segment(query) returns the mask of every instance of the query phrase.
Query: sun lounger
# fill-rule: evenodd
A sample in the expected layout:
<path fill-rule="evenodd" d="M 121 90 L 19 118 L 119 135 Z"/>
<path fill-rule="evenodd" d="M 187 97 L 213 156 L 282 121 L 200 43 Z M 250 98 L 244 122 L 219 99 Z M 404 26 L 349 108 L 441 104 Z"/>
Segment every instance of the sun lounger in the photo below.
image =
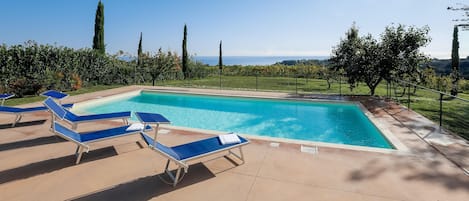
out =
<path fill-rule="evenodd" d="M 130 111 L 124 112 L 108 113 L 100 114 L 84 115 L 80 116 L 73 113 L 67 110 L 62 107 L 51 98 L 49 97 L 43 102 L 46 107 L 49 108 L 53 115 L 52 121 L 55 121 L 56 118 L 63 120 L 72 125 L 72 129 L 76 129 L 78 124 L 81 123 L 97 121 L 103 120 L 122 119 L 124 122 L 124 124 L 128 124 L 128 123 L 127 119 L 131 117 L 131 113 Z"/>
<path fill-rule="evenodd" d="M 137 134 L 143 130 L 143 125 L 135 126 L 135 124 L 101 130 L 89 132 L 79 133 L 63 126 L 57 122 L 53 122 L 53 132 L 57 135 L 76 144 L 77 148 L 75 153 L 77 158 L 76 159 L 76 163 L 77 165 L 80 161 L 84 151 L 88 152 L 90 148 L 89 145 L 90 143 L 109 139 L 114 138 L 126 136 L 134 134 Z M 151 126 L 146 126 L 145 130 L 152 130 Z"/>
<path fill-rule="evenodd" d="M 12 127 L 14 127 L 21 119 L 24 114 L 29 113 L 40 111 L 44 111 L 48 110 L 48 108 L 44 106 L 36 107 L 24 108 L 14 107 L 4 106 L 0 106 L 0 113 L 2 113 L 16 115 L 15 121 L 12 123 Z M 58 106 L 62 107 L 69 108 L 73 106 L 73 104 L 63 104 L 62 106 L 58 105 Z"/>
<path fill-rule="evenodd" d="M 224 151 L 228 151 L 228 154 L 232 154 L 239 159 L 244 163 L 244 158 L 242 150 L 242 146 L 246 145 L 250 142 L 248 140 L 238 135 L 240 142 L 236 143 L 222 145 L 218 136 L 193 142 L 176 146 L 170 147 L 164 145 L 156 141 L 152 138 L 143 132 L 141 132 L 141 136 L 145 142 L 150 148 L 163 156 L 168 159 L 166 165 L 165 169 L 165 173 L 170 177 L 172 181 L 174 187 L 182 179 L 181 174 L 181 169 L 184 169 L 184 173 L 187 173 L 189 166 L 187 162 L 195 159 L 207 156 Z M 172 174 L 168 168 L 169 168 L 170 161 L 174 162 L 178 167 L 175 175 Z M 239 148 L 239 155 L 231 151 L 236 148 Z"/>

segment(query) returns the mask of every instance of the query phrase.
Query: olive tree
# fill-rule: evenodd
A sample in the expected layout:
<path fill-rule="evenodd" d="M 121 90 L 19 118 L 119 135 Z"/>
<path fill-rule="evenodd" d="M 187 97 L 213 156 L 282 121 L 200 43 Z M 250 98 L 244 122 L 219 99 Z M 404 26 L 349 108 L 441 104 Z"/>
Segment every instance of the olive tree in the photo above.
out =
<path fill-rule="evenodd" d="M 369 34 L 363 37 L 359 37 L 358 33 L 358 29 L 354 24 L 346 34 L 345 39 L 341 39 L 338 45 L 334 47 L 330 61 L 335 70 L 343 70 L 352 90 L 358 82 L 365 82 L 370 90 L 370 94 L 374 95 L 376 88 L 382 80 L 390 81 L 394 79 L 413 78 L 415 82 L 419 76 L 416 76 L 419 72 L 421 64 L 429 60 L 419 49 L 425 46 L 432 40 L 428 37 L 429 27 L 420 28 L 412 27 L 407 27 L 403 25 L 398 25 L 397 27 L 391 26 L 387 26 L 379 41 L 375 39 Z"/>
<path fill-rule="evenodd" d="M 381 36 L 381 45 L 382 57 L 381 63 L 383 70 L 381 72 L 381 76 L 388 81 L 395 79 L 409 79 L 413 81 L 421 82 L 415 78 L 419 78 L 415 75 L 420 72 L 420 66 L 424 63 L 428 62 L 430 59 L 419 50 L 430 43 L 431 39 L 428 35 L 430 30 L 428 26 L 420 28 L 412 26 L 408 27 L 400 24 L 396 26 L 387 26 L 384 32 Z"/>
<path fill-rule="evenodd" d="M 177 55 L 169 51 L 167 53 L 163 52 L 161 48 L 160 48 L 156 54 L 152 56 L 148 53 L 144 55 L 143 60 L 144 60 L 144 64 L 147 68 L 152 80 L 152 85 L 154 86 L 155 85 L 155 81 L 157 80 L 159 76 L 172 70 L 177 67 L 177 63 L 179 62 L 177 58 Z"/>

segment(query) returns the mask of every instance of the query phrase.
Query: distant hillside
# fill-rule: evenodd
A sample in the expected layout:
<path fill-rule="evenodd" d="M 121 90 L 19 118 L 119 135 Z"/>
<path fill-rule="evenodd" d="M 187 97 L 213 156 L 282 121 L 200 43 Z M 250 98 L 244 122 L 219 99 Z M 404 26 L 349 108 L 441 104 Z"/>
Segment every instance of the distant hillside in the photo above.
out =
<path fill-rule="evenodd" d="M 442 60 L 440 59 L 433 59 L 429 64 L 430 67 L 434 68 L 436 73 L 440 75 L 449 75 L 451 72 L 451 60 L 449 59 Z M 469 56 L 468 58 L 460 60 L 460 70 L 461 74 L 465 79 L 469 79 Z"/>
<path fill-rule="evenodd" d="M 296 65 L 300 65 L 298 64 L 305 65 L 314 65 L 319 66 L 323 65 L 324 66 L 328 65 L 328 60 L 326 59 L 322 60 L 314 59 L 304 59 L 302 60 L 284 60 L 280 62 L 274 63 L 277 64 L 291 66 Z"/>

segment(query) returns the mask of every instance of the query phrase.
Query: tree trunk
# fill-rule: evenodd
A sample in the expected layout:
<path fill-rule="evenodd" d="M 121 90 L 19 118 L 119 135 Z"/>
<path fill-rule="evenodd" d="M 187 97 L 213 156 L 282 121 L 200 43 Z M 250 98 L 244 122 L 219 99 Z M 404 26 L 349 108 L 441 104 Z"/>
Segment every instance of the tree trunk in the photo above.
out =
<path fill-rule="evenodd" d="M 152 81 L 152 86 L 155 86 L 155 80 L 157 79 L 153 78 Z"/>

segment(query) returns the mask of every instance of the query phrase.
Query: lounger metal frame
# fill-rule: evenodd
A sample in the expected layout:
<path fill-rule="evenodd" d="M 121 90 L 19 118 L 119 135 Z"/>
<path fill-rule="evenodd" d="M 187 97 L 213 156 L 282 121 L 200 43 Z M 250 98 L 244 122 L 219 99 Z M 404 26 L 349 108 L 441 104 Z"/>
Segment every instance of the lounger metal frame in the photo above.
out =
<path fill-rule="evenodd" d="M 249 144 L 249 141 L 245 141 L 247 142 L 237 144 L 221 149 L 206 153 L 181 160 L 179 160 L 168 154 L 156 148 L 156 144 L 152 145 L 148 145 L 150 148 L 164 157 L 168 158 L 167 162 L 166 163 L 164 171 L 170 178 L 173 182 L 173 187 L 174 187 L 180 182 L 181 170 L 183 169 L 185 174 L 186 172 L 187 174 L 189 167 L 188 161 L 189 163 L 189 161 L 204 157 L 218 153 L 226 151 L 229 153 L 223 156 L 227 156 L 231 154 L 240 160 L 241 160 L 241 164 L 240 165 L 245 163 L 244 156 L 242 148 L 242 146 Z M 175 175 L 169 170 L 169 166 L 171 161 L 175 163 L 178 166 Z M 240 149 L 239 150 L 239 155 L 231 150 L 236 148 Z M 155 143 L 159 143 L 156 140 Z M 143 131 L 142 133 L 146 135 Z"/>
<path fill-rule="evenodd" d="M 138 134 L 142 131 L 140 130 L 135 130 L 135 131 L 119 135 L 108 137 L 96 139 L 94 140 L 86 141 L 86 143 L 81 142 L 77 141 L 76 140 L 69 137 L 68 136 L 56 131 L 55 126 L 57 124 L 61 125 L 58 122 L 54 121 L 53 124 L 53 133 L 67 140 L 72 142 L 77 145 L 76 151 L 75 152 L 76 160 L 75 164 L 79 164 L 81 160 L 81 158 L 84 152 L 88 153 L 90 149 L 90 147 L 88 144 L 96 142 L 125 136 Z M 76 131 L 70 130 L 74 133 Z M 146 129 L 147 131 L 152 129 Z M 80 134 L 82 133 L 77 133 Z"/>
<path fill-rule="evenodd" d="M 39 110 L 35 110 L 20 112 L 0 112 L 0 113 L 11 114 L 15 115 L 15 120 L 13 122 L 11 127 L 15 127 L 17 123 L 19 123 L 21 120 L 24 114 L 33 113 L 35 112 L 46 111 L 48 110 L 47 106 L 46 108 Z M 69 104 L 71 108 L 71 106 L 74 104 Z M 3 107 L 7 107 L 5 106 L 0 106 Z M 23 108 L 18 108 L 21 109 L 25 109 Z"/>
<path fill-rule="evenodd" d="M 23 114 L 27 113 L 38 112 L 36 111 L 32 111 L 30 112 L 24 112 L 18 113 L 14 113 L 16 116 L 14 122 L 13 122 L 11 127 L 15 127 L 17 123 L 19 123 L 21 120 L 23 116 Z"/>

